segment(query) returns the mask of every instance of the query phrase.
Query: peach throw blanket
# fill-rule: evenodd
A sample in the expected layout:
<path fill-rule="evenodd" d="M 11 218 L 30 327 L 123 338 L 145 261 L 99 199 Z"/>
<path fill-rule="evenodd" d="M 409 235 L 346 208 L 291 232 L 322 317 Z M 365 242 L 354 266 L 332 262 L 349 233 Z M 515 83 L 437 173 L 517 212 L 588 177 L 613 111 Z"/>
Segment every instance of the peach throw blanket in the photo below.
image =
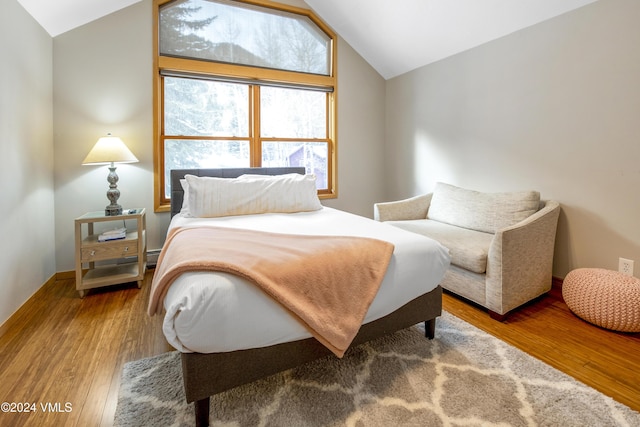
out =
<path fill-rule="evenodd" d="M 189 271 L 218 271 L 230 273 L 242 277 L 255 284 L 284 307 L 310 331 L 314 337 L 341 358 L 358 331 L 369 307 L 376 295 L 383 279 L 394 249 L 393 244 L 376 239 L 357 237 L 335 236 L 311 236 L 280 234 L 249 230 L 220 227 L 185 228 L 174 229 L 168 237 L 159 257 L 153 279 L 148 311 L 151 316 L 162 311 L 162 302 L 170 285 L 181 273 Z"/>

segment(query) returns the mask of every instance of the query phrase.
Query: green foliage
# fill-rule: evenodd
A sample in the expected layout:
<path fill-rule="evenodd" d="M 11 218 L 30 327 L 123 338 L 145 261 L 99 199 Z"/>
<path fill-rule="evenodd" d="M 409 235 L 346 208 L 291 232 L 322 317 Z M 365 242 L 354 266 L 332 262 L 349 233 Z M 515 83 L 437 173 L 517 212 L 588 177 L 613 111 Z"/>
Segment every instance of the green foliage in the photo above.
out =
<path fill-rule="evenodd" d="M 174 5 L 170 4 L 160 10 L 160 45 L 162 53 L 171 53 L 184 56 L 198 56 L 198 53 L 210 50 L 214 47 L 212 42 L 194 33 L 205 28 L 214 22 L 218 18 L 216 16 L 201 19 L 195 18 L 202 7 L 191 7 L 184 4 Z"/>

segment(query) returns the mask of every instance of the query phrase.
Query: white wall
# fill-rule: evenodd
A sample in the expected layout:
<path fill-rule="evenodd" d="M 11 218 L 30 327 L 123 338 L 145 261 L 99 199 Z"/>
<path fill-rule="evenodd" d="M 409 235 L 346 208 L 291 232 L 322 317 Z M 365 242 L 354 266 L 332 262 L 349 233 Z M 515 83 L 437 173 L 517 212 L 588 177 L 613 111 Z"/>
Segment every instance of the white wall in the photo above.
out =
<path fill-rule="evenodd" d="M 386 113 L 387 200 L 428 192 L 438 180 L 482 191 L 539 190 L 544 198 L 557 200 L 562 204 L 553 274 L 561 278 L 574 267 L 596 267 L 617 269 L 618 256 L 636 260 L 635 276 L 640 276 L 640 122 L 640 4 L 637 0 L 601 0 L 574 11 L 388 81 Z"/>
<path fill-rule="evenodd" d="M 163 242 L 169 220 L 168 213 L 153 213 L 153 161 L 152 154 L 153 122 L 152 117 L 153 101 L 152 0 L 144 1 L 56 37 L 54 41 L 54 84 L 56 255 L 57 271 L 71 271 L 74 267 L 73 219 L 87 211 L 101 210 L 108 202 L 105 194 L 108 188 L 106 167 L 81 166 L 81 162 L 99 137 L 109 132 L 119 135 L 139 159 L 139 163 L 118 166 L 120 202 L 124 207 L 147 207 L 148 245 L 149 249 L 159 249 Z M 338 186 L 339 198 L 324 204 L 371 217 L 373 203 L 383 196 L 382 151 L 384 140 L 384 80 L 341 39 L 338 49 L 339 76 L 338 81 Z M 302 1 L 288 0 L 289 4 L 306 7 Z"/>
<path fill-rule="evenodd" d="M 338 199 L 323 200 L 323 205 L 343 210 L 367 217 L 373 217 L 373 203 L 383 200 L 384 192 L 384 148 L 385 80 L 344 41 L 340 38 L 338 55 Z"/>
<path fill-rule="evenodd" d="M 152 1 L 146 0 L 56 37 L 53 42 L 54 50 L 53 82 L 54 86 L 56 257 L 57 272 L 74 270 L 74 219 L 86 212 L 103 210 L 109 202 L 106 196 L 108 167 L 104 166 L 81 166 L 82 162 L 97 140 L 109 132 L 122 138 L 140 163 L 118 165 L 117 171 L 119 178 L 118 187 L 121 193 L 119 202 L 124 208 L 147 207 L 148 249 L 160 248 L 166 227 L 164 216 L 153 215 L 152 92 Z"/>
<path fill-rule="evenodd" d="M 3 62 L 0 68 L 0 151 L 2 155 L 2 166 L 0 170 L 0 180 L 2 184 L 0 235 L 0 324 L 4 323 L 39 287 L 55 274 L 53 192 L 52 42 L 51 38 L 22 7 L 16 0 L 3 1 L 0 17 L 0 56 Z"/>

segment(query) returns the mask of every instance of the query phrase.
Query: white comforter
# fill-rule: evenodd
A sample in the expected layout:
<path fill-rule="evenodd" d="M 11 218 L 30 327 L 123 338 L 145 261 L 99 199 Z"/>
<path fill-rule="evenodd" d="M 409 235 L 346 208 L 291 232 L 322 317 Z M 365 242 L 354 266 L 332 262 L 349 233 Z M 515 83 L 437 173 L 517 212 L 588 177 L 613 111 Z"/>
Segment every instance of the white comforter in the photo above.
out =
<path fill-rule="evenodd" d="M 248 281 L 226 273 L 194 272 L 181 275 L 171 286 L 164 301 L 165 314 L 163 331 L 169 343 L 179 351 L 204 353 L 223 352 L 267 346 L 311 337 L 310 333 L 277 303 L 268 297 Z M 396 228 L 390 225 L 330 208 L 325 207 L 318 211 L 287 214 L 269 214 L 234 216 L 218 218 L 188 218 L 178 215 L 173 218 L 169 228 L 190 226 L 197 227 L 210 225 L 304 235 L 340 235 L 369 237 L 388 241 L 395 245 L 394 253 L 379 291 L 368 311 L 364 323 L 378 319 L 394 311 L 413 299 L 434 289 L 441 281 L 450 261 L 447 249 L 432 239 Z"/>

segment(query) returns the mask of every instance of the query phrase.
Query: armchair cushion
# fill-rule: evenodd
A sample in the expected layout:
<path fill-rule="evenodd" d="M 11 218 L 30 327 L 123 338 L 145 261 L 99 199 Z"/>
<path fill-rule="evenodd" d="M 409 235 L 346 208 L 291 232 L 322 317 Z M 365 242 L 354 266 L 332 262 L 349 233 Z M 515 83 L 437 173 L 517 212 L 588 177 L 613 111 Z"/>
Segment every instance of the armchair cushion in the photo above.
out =
<path fill-rule="evenodd" d="M 538 191 L 531 191 L 500 193 L 486 193 L 460 188 L 452 185 L 438 182 L 435 187 L 426 218 L 452 225 L 487 233 L 495 233 L 501 229 L 515 224 L 529 217 L 539 209 L 540 195 Z"/>
<path fill-rule="evenodd" d="M 416 233 L 428 236 L 436 240 L 449 249 L 452 264 L 473 272 L 481 274 L 486 273 L 487 262 L 489 249 L 494 236 L 493 234 L 468 229 L 451 225 L 436 221 L 423 219 L 421 220 L 389 221 L 387 222 L 399 228 Z"/>

